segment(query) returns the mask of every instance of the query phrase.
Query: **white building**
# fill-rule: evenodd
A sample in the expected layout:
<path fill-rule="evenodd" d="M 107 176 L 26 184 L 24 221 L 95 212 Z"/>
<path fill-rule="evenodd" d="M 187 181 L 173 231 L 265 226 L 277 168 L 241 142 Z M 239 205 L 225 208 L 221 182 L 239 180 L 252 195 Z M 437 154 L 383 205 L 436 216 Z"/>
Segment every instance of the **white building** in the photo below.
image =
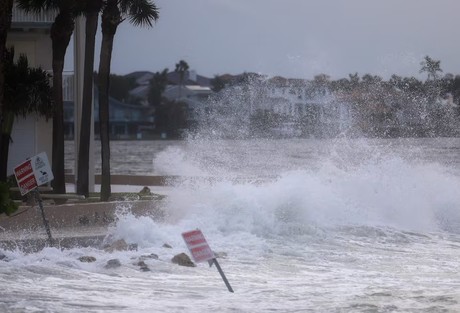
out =
<path fill-rule="evenodd" d="M 207 108 L 206 104 L 209 97 L 213 92 L 210 87 L 205 86 L 193 85 L 168 85 L 163 95 L 170 100 L 179 101 L 187 104 L 188 114 L 188 118 L 191 120 L 197 120 L 199 117 L 204 115 Z"/>
<path fill-rule="evenodd" d="M 14 47 L 16 59 L 20 54 L 26 54 L 30 67 L 39 67 L 52 73 L 52 58 L 50 32 L 51 23 L 53 23 L 55 14 L 51 13 L 31 14 L 26 14 L 13 6 L 12 25 L 8 34 L 7 47 Z M 41 152 L 46 152 L 51 162 L 52 140 L 52 120 L 47 121 L 43 118 L 36 116 L 28 116 L 27 118 L 17 117 L 15 121 L 12 132 L 12 142 L 10 143 L 7 174 L 9 175 L 13 174 L 13 168 L 28 157 L 35 155 Z"/>
<path fill-rule="evenodd" d="M 30 67 L 39 67 L 52 73 L 52 44 L 50 36 L 50 30 L 56 16 L 56 12 L 25 13 L 14 5 L 12 15 L 12 23 L 7 40 L 7 47 L 14 46 L 16 58 L 21 54 L 26 54 Z M 25 118 L 17 118 L 13 126 L 12 135 L 9 151 L 7 175 L 13 174 L 13 168 L 27 158 L 45 151 L 51 164 L 52 162 L 52 121 L 38 116 L 29 116 Z M 83 81 L 84 22 L 84 18 L 80 17 L 76 19 L 74 34 L 74 49 L 73 53 L 74 63 L 74 73 L 63 73 L 63 101 L 75 101 L 75 146 L 74 155 L 78 157 L 78 145 L 79 123 L 81 116 L 81 100 Z M 90 167 L 89 184 L 90 191 L 94 189 L 94 140 L 92 139 L 90 145 Z"/>

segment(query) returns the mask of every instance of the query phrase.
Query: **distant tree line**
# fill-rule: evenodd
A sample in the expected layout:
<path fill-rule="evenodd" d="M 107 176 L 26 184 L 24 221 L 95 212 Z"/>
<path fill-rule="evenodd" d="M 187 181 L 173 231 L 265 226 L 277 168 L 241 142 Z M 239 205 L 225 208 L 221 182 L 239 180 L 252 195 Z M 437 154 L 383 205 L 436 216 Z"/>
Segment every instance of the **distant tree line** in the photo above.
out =
<path fill-rule="evenodd" d="M 211 82 L 214 93 L 204 105 L 206 114 L 201 117 L 199 129 L 212 128 L 215 134 L 217 129 L 224 129 L 233 136 L 272 136 L 275 130 L 290 125 L 296 129 L 294 136 L 325 137 L 338 135 L 391 137 L 402 136 L 456 136 L 460 135 L 458 124 L 460 96 L 460 75 L 444 74 L 439 62 L 426 55 L 420 64 L 420 73 L 426 74 L 426 80 L 392 75 L 388 80 L 376 75 L 352 73 L 348 77 L 334 80 L 325 74 L 316 75 L 312 80 L 285 78 L 280 76 L 268 77 L 254 73 L 245 73 L 238 75 L 216 75 Z M 184 129 L 196 128 L 198 125 L 190 124 L 187 105 L 182 102 L 165 98 L 164 93 L 168 85 L 168 69 L 154 73 L 149 83 L 147 100 L 149 106 L 155 107 L 156 134 L 167 133 L 170 138 L 179 137 Z M 136 87 L 134 79 L 127 76 L 112 75 L 111 96 L 119 100 L 141 105 L 141 101 L 130 96 L 129 91 Z M 188 68 L 188 63 L 182 60 L 176 64 L 175 70 L 182 78 L 178 84 L 181 88 Z M 285 90 L 290 96 L 270 96 L 270 90 Z M 234 128 L 221 121 L 235 118 Z M 289 107 L 290 112 L 273 109 L 284 106 Z M 247 125 L 237 129 L 235 125 Z M 211 126 L 213 118 L 216 125 Z"/>

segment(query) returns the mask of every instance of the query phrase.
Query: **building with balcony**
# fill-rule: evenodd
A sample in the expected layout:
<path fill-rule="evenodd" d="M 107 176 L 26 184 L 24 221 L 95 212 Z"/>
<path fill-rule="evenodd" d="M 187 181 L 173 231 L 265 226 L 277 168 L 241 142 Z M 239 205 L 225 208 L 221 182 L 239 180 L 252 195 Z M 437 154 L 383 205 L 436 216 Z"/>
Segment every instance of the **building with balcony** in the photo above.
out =
<path fill-rule="evenodd" d="M 7 47 L 14 47 L 16 57 L 22 54 L 27 55 L 30 67 L 38 67 L 51 72 L 52 66 L 52 57 L 50 33 L 50 29 L 55 17 L 55 13 L 51 12 L 36 14 L 27 14 L 19 9 L 14 5 L 12 15 L 12 23 L 10 31 L 8 32 Z M 8 163 L 8 174 L 12 174 L 14 167 L 23 161 L 28 157 L 35 155 L 41 152 L 46 152 L 51 160 L 52 142 L 52 122 L 36 116 L 29 116 L 25 118 L 17 117 L 15 121 L 12 133 L 12 141 L 10 144 Z"/>

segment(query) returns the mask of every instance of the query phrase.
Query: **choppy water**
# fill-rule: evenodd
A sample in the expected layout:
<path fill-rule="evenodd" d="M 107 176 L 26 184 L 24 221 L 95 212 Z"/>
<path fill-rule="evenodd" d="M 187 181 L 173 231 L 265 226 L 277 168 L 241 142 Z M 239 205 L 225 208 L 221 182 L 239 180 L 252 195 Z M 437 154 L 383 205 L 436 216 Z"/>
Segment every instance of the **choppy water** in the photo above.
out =
<path fill-rule="evenodd" d="M 117 173 L 140 173 L 221 177 L 218 181 L 189 180 L 176 187 L 164 205 L 167 216 L 163 223 L 125 213 L 107 233 L 140 246 L 138 251 L 108 253 L 92 248 L 78 248 L 62 251 L 52 248 L 34 254 L 25 254 L 19 251 L 1 251 L 6 257 L 0 264 L 1 297 L 0 312 L 325 312 L 460 312 L 460 172 L 459 160 L 460 139 L 408 139 L 403 140 L 290 140 L 187 142 L 115 142 L 112 146 L 115 161 L 118 157 L 117 150 L 130 149 L 129 169 L 121 162 L 113 162 Z M 173 255 L 187 250 L 180 233 L 200 227 L 214 251 L 227 253 L 220 263 L 236 293 L 229 293 L 215 268 L 201 263 L 195 268 L 180 267 L 169 262 Z M 156 253 L 160 260 L 146 259 L 151 272 L 142 272 L 136 264 L 139 256 Z M 113 269 L 105 269 L 107 260 L 118 258 L 123 266 Z M 93 263 L 81 263 L 77 257 L 90 254 L 98 260 Z M 167 241 L 173 249 L 161 247 Z"/>

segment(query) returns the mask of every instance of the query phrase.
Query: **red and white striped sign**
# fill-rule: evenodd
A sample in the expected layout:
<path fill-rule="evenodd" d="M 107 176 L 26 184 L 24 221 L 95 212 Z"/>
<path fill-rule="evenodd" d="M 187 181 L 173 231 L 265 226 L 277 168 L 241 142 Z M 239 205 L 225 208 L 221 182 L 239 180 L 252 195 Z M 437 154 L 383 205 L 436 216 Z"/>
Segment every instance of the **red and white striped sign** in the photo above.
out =
<path fill-rule="evenodd" d="M 201 231 L 197 229 L 192 231 L 182 233 L 182 236 L 195 262 L 197 263 L 206 261 L 216 258 L 213 252 L 209 246 L 204 236 Z"/>
<path fill-rule="evenodd" d="M 19 165 L 15 168 L 14 169 L 14 173 L 22 196 L 26 194 L 37 187 L 37 182 L 33 173 L 32 163 L 31 160 L 27 160 Z"/>
<path fill-rule="evenodd" d="M 33 173 L 32 163 L 31 160 L 27 160 L 19 165 L 14 169 L 14 171 L 17 181 L 21 181 L 22 180 L 27 176 Z"/>
<path fill-rule="evenodd" d="M 52 172 L 47 158 L 46 153 L 43 152 L 27 160 L 14 168 L 14 173 L 22 196 L 26 194 L 39 186 L 51 181 L 54 177 Z"/>

